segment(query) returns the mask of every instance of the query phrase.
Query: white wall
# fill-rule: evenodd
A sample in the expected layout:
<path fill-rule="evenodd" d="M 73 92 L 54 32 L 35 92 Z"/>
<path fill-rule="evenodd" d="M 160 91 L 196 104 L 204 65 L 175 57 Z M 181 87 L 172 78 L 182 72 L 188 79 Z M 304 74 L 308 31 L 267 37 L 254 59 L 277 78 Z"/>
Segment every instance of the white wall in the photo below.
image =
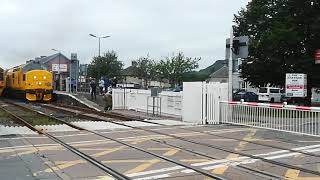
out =
<path fill-rule="evenodd" d="M 160 99 L 156 99 L 156 106 L 160 104 L 161 99 L 161 115 L 167 115 L 182 118 L 186 122 L 190 122 L 200 124 L 219 124 L 220 101 L 226 101 L 228 97 L 228 83 L 217 83 L 195 82 L 185 82 L 183 85 L 183 92 L 171 92 L 165 91 L 159 94 Z M 112 95 L 113 97 L 113 109 L 127 109 L 139 111 L 144 112 L 148 112 L 152 115 L 152 99 L 150 90 L 130 89 L 113 89 Z M 147 106 L 149 103 L 149 107 Z"/>
<path fill-rule="evenodd" d="M 153 98 L 149 96 L 151 95 L 150 90 L 132 89 L 113 89 L 112 95 L 113 97 L 113 109 L 126 109 L 139 111 L 152 113 L 152 108 Z M 158 95 L 161 97 L 155 99 L 155 106 L 161 106 L 161 115 L 167 115 L 177 117 L 182 117 L 182 92 L 168 92 L 164 91 Z M 160 112 L 160 107 L 158 107 L 158 111 Z M 147 106 L 149 103 L 149 107 Z M 160 102 L 161 99 L 161 104 Z"/>

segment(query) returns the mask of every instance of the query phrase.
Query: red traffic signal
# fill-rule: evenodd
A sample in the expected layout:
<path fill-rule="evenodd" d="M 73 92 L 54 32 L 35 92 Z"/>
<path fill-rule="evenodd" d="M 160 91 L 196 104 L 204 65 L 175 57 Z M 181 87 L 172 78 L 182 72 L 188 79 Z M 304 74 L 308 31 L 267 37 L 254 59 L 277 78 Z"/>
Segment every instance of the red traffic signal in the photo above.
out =
<path fill-rule="evenodd" d="M 316 49 L 315 58 L 315 64 L 320 64 L 320 49 L 318 49 L 317 51 Z"/>

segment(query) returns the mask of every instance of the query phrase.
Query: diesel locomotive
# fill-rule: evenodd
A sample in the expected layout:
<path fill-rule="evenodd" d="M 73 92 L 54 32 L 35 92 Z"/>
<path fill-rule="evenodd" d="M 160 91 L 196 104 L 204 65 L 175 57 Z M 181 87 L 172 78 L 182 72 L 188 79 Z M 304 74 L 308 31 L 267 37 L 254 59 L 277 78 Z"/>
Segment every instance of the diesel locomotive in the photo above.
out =
<path fill-rule="evenodd" d="M 11 96 L 22 97 L 29 101 L 50 101 L 52 98 L 53 90 L 52 73 L 46 70 L 46 68 L 39 62 L 35 61 L 31 61 L 26 64 L 15 67 L 5 71 L 4 76 L 6 80 L 6 87 L 5 92 Z"/>

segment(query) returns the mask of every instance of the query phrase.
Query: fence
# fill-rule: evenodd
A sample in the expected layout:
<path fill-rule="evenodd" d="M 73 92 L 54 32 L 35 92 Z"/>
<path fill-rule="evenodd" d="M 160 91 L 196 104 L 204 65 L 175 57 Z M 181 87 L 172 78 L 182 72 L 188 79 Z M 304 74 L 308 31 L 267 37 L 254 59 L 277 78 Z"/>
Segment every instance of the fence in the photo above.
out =
<path fill-rule="evenodd" d="M 259 103 L 237 102 L 228 102 L 224 101 L 220 103 L 220 123 L 226 123 L 240 125 L 251 126 L 255 127 L 296 133 L 309 135 L 320 136 L 320 108 L 314 107 L 308 107 L 296 106 L 281 104 L 269 104 Z"/>
<path fill-rule="evenodd" d="M 220 110 L 219 112 L 220 106 L 219 102 L 223 100 L 227 100 L 228 94 L 228 87 L 227 83 L 221 83 L 191 82 L 187 82 L 183 83 L 183 93 L 183 121 L 196 123 L 199 124 L 218 124 L 219 122 Z"/>
<path fill-rule="evenodd" d="M 144 112 L 148 112 L 146 111 L 152 112 L 152 107 L 149 106 L 153 104 L 153 98 L 150 98 L 151 94 L 151 90 L 131 89 L 113 89 L 112 93 L 113 105 L 113 109 L 126 109 L 139 111 Z M 182 117 L 182 92 L 170 92 L 164 91 L 159 94 L 159 98 L 155 98 L 155 103 L 157 111 L 157 114 L 174 116 L 179 118 Z M 158 107 L 161 106 L 161 109 Z"/>

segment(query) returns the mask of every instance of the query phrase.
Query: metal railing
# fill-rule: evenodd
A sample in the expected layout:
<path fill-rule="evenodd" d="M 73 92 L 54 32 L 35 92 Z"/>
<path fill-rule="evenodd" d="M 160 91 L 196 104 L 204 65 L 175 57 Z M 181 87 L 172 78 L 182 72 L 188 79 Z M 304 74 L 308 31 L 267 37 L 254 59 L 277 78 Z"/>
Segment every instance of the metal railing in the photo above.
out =
<path fill-rule="evenodd" d="M 242 125 L 275 130 L 315 136 L 320 136 L 320 108 L 314 107 L 309 107 L 295 106 L 283 104 L 270 104 L 258 103 L 236 102 L 220 102 L 220 122 L 225 123 L 238 125 Z"/>

